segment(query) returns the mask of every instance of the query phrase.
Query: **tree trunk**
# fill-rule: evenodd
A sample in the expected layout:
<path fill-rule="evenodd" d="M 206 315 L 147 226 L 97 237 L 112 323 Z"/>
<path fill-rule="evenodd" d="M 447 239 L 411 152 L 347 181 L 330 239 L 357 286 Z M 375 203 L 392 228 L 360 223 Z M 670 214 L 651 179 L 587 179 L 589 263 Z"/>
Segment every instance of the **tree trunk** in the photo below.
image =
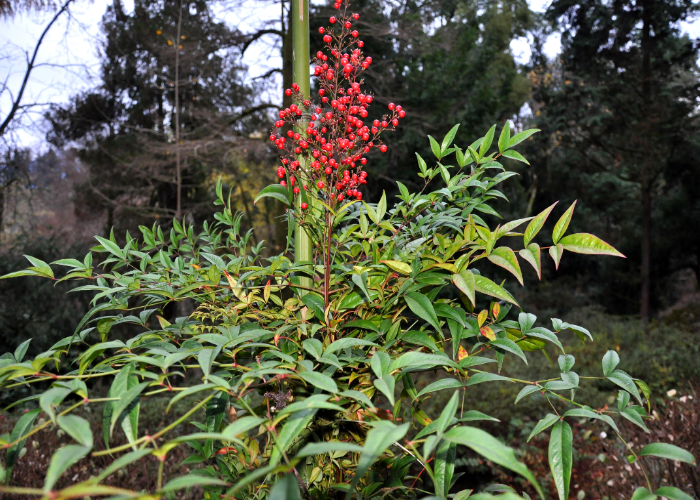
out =
<path fill-rule="evenodd" d="M 0 188 L 0 235 L 2 234 L 4 219 L 5 196 L 5 190 L 4 188 Z"/>
<path fill-rule="evenodd" d="M 653 181 L 643 178 L 641 188 L 642 215 L 641 274 L 640 316 L 644 324 L 645 331 L 647 334 L 649 329 L 650 307 L 651 277 L 651 230 L 652 202 L 651 193 Z M 650 108 L 651 108 L 651 29 L 653 0 L 644 0 L 643 5 L 642 19 L 643 23 L 642 32 L 642 87 L 643 103 L 647 125 L 644 132 L 647 136 L 647 144 L 652 144 Z M 653 160 L 646 158 L 642 160 L 646 163 Z"/>
<path fill-rule="evenodd" d="M 641 297 L 640 316 L 644 323 L 645 332 L 648 331 L 648 326 L 650 314 L 651 272 L 651 235 L 652 209 L 651 186 L 643 183 L 641 192 L 642 204 L 642 231 L 641 254 Z"/>

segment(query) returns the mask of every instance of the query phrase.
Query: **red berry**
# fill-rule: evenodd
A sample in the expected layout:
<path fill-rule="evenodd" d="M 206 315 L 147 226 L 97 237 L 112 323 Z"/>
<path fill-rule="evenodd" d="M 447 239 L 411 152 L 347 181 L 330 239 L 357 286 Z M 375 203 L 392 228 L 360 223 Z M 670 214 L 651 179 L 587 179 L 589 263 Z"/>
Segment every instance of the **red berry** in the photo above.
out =
<path fill-rule="evenodd" d="M 319 189 L 323 189 L 325 184 L 324 183 L 323 181 L 318 181 L 317 186 Z"/>
<path fill-rule="evenodd" d="M 388 106 L 389 111 L 390 110 L 394 110 L 395 108 L 395 107 L 394 103 L 390 103 Z"/>
<path fill-rule="evenodd" d="M 321 26 L 318 30 L 320 34 L 323 34 L 325 31 L 326 30 L 322 27 Z"/>
<path fill-rule="evenodd" d="M 357 200 L 361 200 L 362 198 L 362 193 L 358 191 L 355 196 Z"/>
<path fill-rule="evenodd" d="M 332 24 L 334 24 L 336 22 L 336 18 L 333 16 L 329 18 L 329 22 Z"/>
<path fill-rule="evenodd" d="M 362 47 L 364 46 L 364 42 L 362 41 L 358 41 L 357 43 L 358 47 Z"/>
<path fill-rule="evenodd" d="M 298 84 L 294 83 L 292 84 L 292 88 L 294 91 L 298 91 L 299 89 L 299 88 Z"/>
<path fill-rule="evenodd" d="M 359 15 L 358 13 L 354 13 L 353 16 L 354 19 L 357 20 L 359 19 Z"/>
<path fill-rule="evenodd" d="M 293 190 L 294 194 L 299 194 L 300 190 L 298 187 L 294 187 Z"/>
<path fill-rule="evenodd" d="M 287 185 L 286 181 L 282 180 L 280 183 L 280 185 L 284 186 L 282 187 L 287 187 Z"/>
<path fill-rule="evenodd" d="M 291 96 L 292 95 L 292 91 L 291 89 L 287 89 L 286 88 L 285 93 L 287 96 Z"/>
<path fill-rule="evenodd" d="M 302 210 L 306 210 L 308 207 L 307 203 L 302 202 L 301 205 Z"/>
<path fill-rule="evenodd" d="M 350 29 L 351 27 L 351 23 L 348 21 L 346 21 L 344 25 L 344 26 L 346 29 Z"/>
<path fill-rule="evenodd" d="M 324 35 L 323 39 L 324 43 L 330 43 L 332 41 L 332 37 L 329 35 Z"/>
<path fill-rule="evenodd" d="M 338 194 L 337 198 L 339 200 L 337 201 L 342 201 L 344 198 L 343 194 Z"/>
<path fill-rule="evenodd" d="M 405 111 L 402 110 L 398 112 L 398 116 L 401 118 L 404 118 L 406 114 Z"/>
<path fill-rule="evenodd" d="M 392 124 L 394 127 L 398 126 L 399 122 L 399 120 L 395 118 L 392 120 Z"/>
<path fill-rule="evenodd" d="M 382 144 L 380 147 L 380 151 L 383 153 L 385 153 L 387 150 L 388 149 L 386 145 Z"/>
<path fill-rule="evenodd" d="M 324 171 L 326 175 L 331 175 L 333 171 L 331 167 L 326 167 Z"/>
<path fill-rule="evenodd" d="M 355 30 L 351 33 L 354 38 L 357 38 L 359 36 L 359 32 L 356 30 Z"/>

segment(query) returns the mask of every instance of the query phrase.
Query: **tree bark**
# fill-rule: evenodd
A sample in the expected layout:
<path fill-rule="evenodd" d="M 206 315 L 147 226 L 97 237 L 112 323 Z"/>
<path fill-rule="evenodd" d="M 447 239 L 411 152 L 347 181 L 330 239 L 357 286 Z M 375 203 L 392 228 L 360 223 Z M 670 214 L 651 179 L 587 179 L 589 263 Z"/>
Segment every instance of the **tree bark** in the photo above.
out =
<path fill-rule="evenodd" d="M 652 201 L 651 191 L 653 182 L 643 178 L 641 187 L 642 219 L 641 270 L 640 316 L 644 324 L 645 333 L 649 332 L 651 280 L 651 235 Z M 653 5 L 654 0 L 644 0 L 642 16 L 643 25 L 642 30 L 642 89 L 644 116 L 647 123 L 645 132 L 648 139 L 647 144 L 651 144 L 652 120 L 651 113 L 651 28 Z M 642 160 L 646 163 L 654 160 L 647 156 Z"/>
<path fill-rule="evenodd" d="M 642 185 L 641 195 L 642 209 L 642 231 L 641 254 L 641 293 L 640 316 L 644 323 L 645 331 L 648 331 L 648 326 L 650 315 L 651 275 L 651 246 L 652 206 L 651 186 L 646 184 Z"/>

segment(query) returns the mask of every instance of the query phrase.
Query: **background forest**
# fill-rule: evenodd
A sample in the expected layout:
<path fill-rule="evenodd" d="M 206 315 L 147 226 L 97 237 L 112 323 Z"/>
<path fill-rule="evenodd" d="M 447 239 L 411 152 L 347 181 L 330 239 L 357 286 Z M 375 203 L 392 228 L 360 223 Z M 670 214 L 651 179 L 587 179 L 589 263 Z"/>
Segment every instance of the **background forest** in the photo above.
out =
<path fill-rule="evenodd" d="M 506 159 L 505 167 L 521 174 L 503 193 L 509 201 L 502 213 L 505 219 L 534 216 L 559 199 L 563 208 L 578 199 L 571 232 L 591 231 L 620 250 L 627 259 L 589 259 L 567 254 L 556 273 L 548 268 L 537 285 L 532 274 L 526 286 L 514 291 L 519 302 L 534 313 L 563 318 L 585 326 L 630 358 L 629 372 L 654 380 L 659 412 L 672 411 L 698 420 L 697 399 L 692 408 L 682 401 L 700 375 L 700 291 L 700 115 L 700 40 L 689 37 L 681 27 L 699 16 L 700 5 L 690 0 L 553 0 L 543 12 L 534 12 L 526 0 L 359 0 L 353 4 L 373 62 L 365 80 L 381 109 L 396 100 L 407 113 L 399 131 L 387 138 L 388 154 L 371 156 L 364 199 L 376 201 L 384 190 L 390 198 L 398 193 L 397 180 L 417 192 L 424 182 L 416 176 L 415 153 L 430 156 L 427 135 L 442 137 L 456 122 L 461 124 L 455 142 L 467 145 L 493 124 L 511 120 L 511 129 L 540 128 L 521 148 L 530 165 Z M 216 180 L 220 178 L 243 214 L 243 230 L 252 229 L 251 245 L 264 241 L 267 255 L 285 251 L 287 231 L 277 201 L 252 202 L 259 190 L 276 179 L 276 150 L 267 138 L 278 109 L 292 103 L 282 90 L 292 84 L 292 51 L 288 1 L 255 0 L 277 19 L 265 21 L 241 14 L 252 5 L 234 0 L 134 0 L 133 5 L 114 0 L 102 17 L 99 46 L 83 48 L 100 54 L 99 82 L 61 102 L 34 102 L 12 87 L 3 86 L 0 131 L 0 276 L 25 267 L 24 253 L 48 261 L 84 253 L 94 244 L 93 235 L 139 233 L 139 225 L 171 227 L 174 217 L 200 224 L 213 218 Z M 68 293 L 68 284 L 16 278 L 0 281 L 0 352 L 10 351 L 31 336 L 30 353 L 38 353 L 70 333 L 88 308 L 88 295 Z M 1 0 L 0 13 L 5 20 L 31 12 L 65 16 L 83 0 L 20 2 Z M 332 5 L 312 3 L 312 54 L 318 49 L 316 31 L 333 11 Z M 523 416 L 493 429 L 507 439 L 519 440 L 527 418 L 527 405 L 522 406 Z M 281 64 L 262 74 L 244 63 L 244 55 L 253 53 Z M 614 481 L 592 463 L 585 472 L 613 497 Z M 530 42 L 531 58 L 524 64 L 517 63 L 510 42 L 524 38 Z M 581 440 L 580 457 L 609 452 L 589 435 Z M 27 127 L 42 131 L 44 143 L 28 147 L 20 138 Z M 544 48 L 553 32 L 561 35 L 561 53 L 549 57 Z M 476 475 L 486 473 L 467 457 L 465 463 Z M 190 312 L 175 308 L 167 312 L 171 319 Z M 505 396 L 496 392 L 483 394 L 484 402 Z M 589 350 L 575 353 L 583 366 Z"/>

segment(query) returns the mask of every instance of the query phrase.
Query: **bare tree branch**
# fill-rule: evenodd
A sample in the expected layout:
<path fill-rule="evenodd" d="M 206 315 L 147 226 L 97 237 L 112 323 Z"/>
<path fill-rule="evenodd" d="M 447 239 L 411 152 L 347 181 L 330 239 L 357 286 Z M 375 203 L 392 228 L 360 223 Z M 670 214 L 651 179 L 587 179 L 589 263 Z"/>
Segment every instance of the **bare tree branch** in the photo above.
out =
<path fill-rule="evenodd" d="M 7 116 L 0 126 L 0 136 L 2 136 L 13 119 L 21 104 L 21 101 L 29 80 L 30 75 L 35 66 L 36 59 L 41 45 L 46 35 L 52 26 L 67 9 L 69 5 L 73 0 L 66 0 L 65 2 L 46 27 L 42 33 L 35 46 L 33 54 L 31 58 L 27 63 L 27 67 L 22 84 L 18 93 L 17 97 L 13 102 L 13 104 Z"/>
<path fill-rule="evenodd" d="M 252 43 L 259 39 L 263 36 L 269 34 L 274 34 L 280 37 L 284 37 L 284 33 L 277 29 L 263 29 L 251 35 L 246 41 L 243 46 L 241 50 L 241 54 L 242 56 Z"/>

